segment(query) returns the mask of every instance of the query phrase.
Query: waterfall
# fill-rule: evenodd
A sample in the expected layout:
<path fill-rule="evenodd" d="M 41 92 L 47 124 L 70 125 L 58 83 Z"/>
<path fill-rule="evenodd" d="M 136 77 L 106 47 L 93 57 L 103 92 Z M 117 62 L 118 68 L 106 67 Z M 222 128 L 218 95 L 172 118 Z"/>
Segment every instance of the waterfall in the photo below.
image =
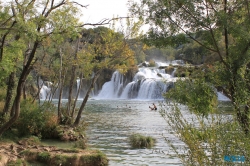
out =
<path fill-rule="evenodd" d="M 115 71 L 112 76 L 111 81 L 105 83 L 102 88 L 101 92 L 98 94 L 97 98 L 113 99 L 118 98 L 123 88 L 123 79 L 124 79 L 122 74 L 121 74 L 117 71 Z"/>
<path fill-rule="evenodd" d="M 52 82 L 47 81 L 39 80 L 39 84 L 40 90 L 39 98 L 42 100 L 48 100 L 52 98 L 53 96 L 53 99 L 58 97 L 58 95 L 52 96 L 52 88 L 53 86 L 56 87 Z M 79 91 L 80 85 L 80 80 L 81 79 L 77 78 L 76 83 L 76 87 L 75 91 L 76 89 L 75 93 L 77 93 L 78 89 Z M 68 94 L 64 95 L 64 98 L 68 97 L 67 96 L 67 95 Z M 58 94 L 59 93 L 57 90 L 55 94 Z M 79 93 L 79 95 L 78 98 L 80 95 Z"/>
<path fill-rule="evenodd" d="M 174 77 L 175 73 L 177 69 L 178 68 L 174 68 L 174 71 L 171 73 L 171 77 Z"/>
<path fill-rule="evenodd" d="M 77 83 L 77 87 L 76 91 L 78 91 L 80 86 L 80 79 L 78 77 L 76 81 Z"/>
<path fill-rule="evenodd" d="M 130 74 L 128 77 L 116 71 L 112 74 L 111 80 L 103 84 L 102 88 L 100 89 L 101 84 L 95 84 L 95 93 L 93 90 L 91 93 L 91 97 L 95 99 L 127 99 L 150 100 L 156 100 L 163 99 L 163 94 L 167 92 L 171 88 L 173 87 L 174 83 L 178 78 L 174 76 L 177 69 L 176 67 L 171 74 L 167 74 L 164 68 L 170 65 L 183 65 L 183 61 L 173 61 L 164 63 L 160 62 L 156 62 L 156 67 L 146 67 L 142 65 L 138 69 L 137 73 L 132 78 Z M 40 92 L 40 99 L 45 100 L 51 99 L 52 95 L 51 91 L 52 87 L 52 83 L 47 81 L 43 82 L 41 79 L 39 82 Z M 222 94 L 222 93 L 218 92 L 218 100 L 223 101 L 228 101 L 231 100 Z M 73 89 L 77 92 L 80 87 L 80 80 L 81 79 L 77 78 L 76 83 L 76 89 Z M 81 91 L 81 95 L 84 95 L 84 90 L 83 92 L 84 86 L 80 89 Z M 81 98 L 80 94 L 77 98 Z M 84 85 L 86 85 L 87 82 L 85 81 Z M 64 95 L 66 98 L 67 94 Z M 146 65 L 148 63 L 144 62 Z M 185 79 L 184 77 L 180 79 Z"/>
<path fill-rule="evenodd" d="M 52 83 L 47 81 L 43 82 L 42 80 L 39 80 L 39 87 L 41 87 L 39 96 L 41 100 L 46 100 L 51 98 L 52 96 L 51 91 L 51 87 Z"/>
<path fill-rule="evenodd" d="M 222 93 L 221 92 L 217 92 L 218 100 L 221 101 L 230 101 L 230 99 Z"/>
<path fill-rule="evenodd" d="M 133 78 L 133 80 L 129 83 L 125 85 L 124 84 L 124 80 L 125 80 L 124 76 L 117 71 L 114 72 L 112 76 L 111 81 L 107 82 L 103 85 L 102 89 L 98 95 L 94 98 L 101 99 L 118 99 L 116 98 L 123 99 L 141 99 L 145 100 L 150 99 L 163 99 L 162 94 L 166 92 L 173 84 L 176 80 L 175 78 L 168 74 L 166 74 L 164 69 L 159 69 L 154 67 L 148 68 L 143 67 L 138 69 L 138 71 Z"/>

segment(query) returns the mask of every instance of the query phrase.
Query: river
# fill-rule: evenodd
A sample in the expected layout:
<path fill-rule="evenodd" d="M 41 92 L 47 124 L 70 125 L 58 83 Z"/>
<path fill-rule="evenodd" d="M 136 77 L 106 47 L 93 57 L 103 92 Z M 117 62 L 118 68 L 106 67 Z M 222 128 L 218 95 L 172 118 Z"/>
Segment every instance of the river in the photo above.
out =
<path fill-rule="evenodd" d="M 133 165 L 140 166 L 152 166 L 181 165 L 181 164 L 178 158 L 174 156 L 164 137 L 174 137 L 170 134 L 167 122 L 163 119 L 158 111 L 152 111 L 148 108 L 154 101 L 160 110 L 159 105 L 162 101 L 123 100 L 89 100 L 87 105 L 83 114 L 83 120 L 89 123 L 86 133 L 88 138 L 88 143 L 90 148 L 97 148 L 104 152 L 108 157 L 110 166 L 129 166 Z M 150 149 L 133 149 L 129 144 L 128 137 L 134 133 L 137 133 L 156 138 L 156 145 Z M 176 139 L 176 144 L 180 143 Z"/>
<path fill-rule="evenodd" d="M 168 66 L 168 64 L 157 63 L 157 67 L 141 67 L 130 82 L 125 85 L 127 78 L 117 71 L 114 72 L 110 81 L 106 82 L 102 87 L 98 94 L 89 99 L 82 115 L 82 119 L 89 124 L 86 132 L 88 139 L 89 148 L 97 148 L 104 152 L 108 157 L 110 166 L 162 166 L 181 165 L 180 161 L 171 150 L 165 139 L 166 137 L 172 141 L 175 146 L 183 146 L 185 145 L 176 138 L 164 119 L 159 113 L 160 105 L 163 101 L 162 93 L 167 92 L 173 85 L 177 78 L 174 77 L 174 69 L 172 74 L 167 74 L 164 69 L 158 68 L 161 66 Z M 128 138 L 134 133 L 138 133 L 147 136 L 153 136 L 156 140 L 156 145 L 151 149 L 134 149 L 130 147 Z M 40 94 L 42 100 L 46 99 L 51 93 L 49 87 L 43 85 Z M 158 106 L 158 111 L 151 111 L 148 106 L 152 106 L 153 102 Z M 218 98 L 223 101 L 229 100 L 222 94 L 218 92 Z M 167 111 L 172 110 L 165 104 L 164 109 Z M 183 109 L 185 116 L 188 116 L 189 112 Z M 79 88 L 79 81 L 77 81 L 76 89 Z M 77 103 L 80 104 L 82 100 L 80 98 Z"/>

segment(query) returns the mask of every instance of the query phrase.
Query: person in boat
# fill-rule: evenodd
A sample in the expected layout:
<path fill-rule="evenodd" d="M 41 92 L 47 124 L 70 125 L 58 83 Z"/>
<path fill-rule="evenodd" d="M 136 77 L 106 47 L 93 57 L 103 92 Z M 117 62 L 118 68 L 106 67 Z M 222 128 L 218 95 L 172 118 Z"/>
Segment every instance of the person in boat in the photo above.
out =
<path fill-rule="evenodd" d="M 152 107 L 150 106 L 148 107 L 152 110 L 157 110 L 157 108 L 155 104 L 153 102 L 153 106 Z"/>

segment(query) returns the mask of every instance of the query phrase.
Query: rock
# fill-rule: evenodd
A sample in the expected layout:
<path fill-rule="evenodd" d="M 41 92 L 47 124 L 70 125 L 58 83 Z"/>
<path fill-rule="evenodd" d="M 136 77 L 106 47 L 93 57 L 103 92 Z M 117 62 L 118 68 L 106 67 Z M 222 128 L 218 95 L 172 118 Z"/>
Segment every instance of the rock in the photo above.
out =
<path fill-rule="evenodd" d="M 157 73 L 157 76 L 161 77 L 163 76 L 159 73 Z"/>
<path fill-rule="evenodd" d="M 49 152 L 51 150 L 48 148 L 43 148 L 43 150 Z"/>

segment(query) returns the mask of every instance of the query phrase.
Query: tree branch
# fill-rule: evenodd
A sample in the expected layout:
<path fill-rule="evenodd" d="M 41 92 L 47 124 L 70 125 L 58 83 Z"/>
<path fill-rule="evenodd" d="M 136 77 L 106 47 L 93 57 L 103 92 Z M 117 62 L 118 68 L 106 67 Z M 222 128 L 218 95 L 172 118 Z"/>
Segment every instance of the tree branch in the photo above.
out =
<path fill-rule="evenodd" d="M 90 5 L 83 5 L 77 2 L 74 1 L 70 3 L 76 4 L 81 7 L 86 8 Z"/>
<path fill-rule="evenodd" d="M 83 27 L 88 25 L 93 26 L 97 26 L 110 24 L 111 21 L 128 18 L 131 18 L 129 17 L 118 17 L 110 19 L 105 18 L 100 21 L 96 23 L 85 23 L 77 27 Z"/>

